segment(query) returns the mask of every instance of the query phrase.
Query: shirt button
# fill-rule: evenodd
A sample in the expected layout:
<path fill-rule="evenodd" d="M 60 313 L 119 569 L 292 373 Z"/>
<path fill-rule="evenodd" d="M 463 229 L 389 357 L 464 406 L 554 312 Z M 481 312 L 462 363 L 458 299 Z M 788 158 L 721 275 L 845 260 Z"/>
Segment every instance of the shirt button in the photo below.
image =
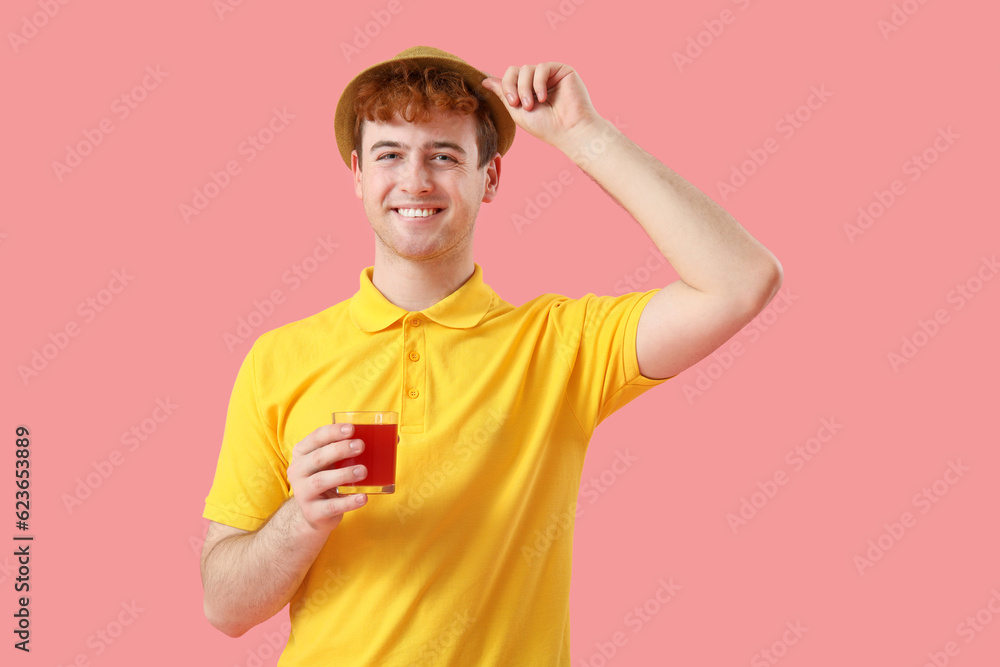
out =
<path fill-rule="evenodd" d="M 417 318 L 415 318 L 411 320 L 412 326 L 417 327 L 421 326 L 421 320 Z"/>
<path fill-rule="evenodd" d="M 411 399 L 415 399 L 419 396 L 419 392 L 414 388 L 413 388 L 408 391 L 408 395 Z"/>
<path fill-rule="evenodd" d="M 420 355 L 416 352 L 411 352 L 409 355 L 410 360 L 414 361 L 415 362 L 419 360 L 420 359 Z"/>

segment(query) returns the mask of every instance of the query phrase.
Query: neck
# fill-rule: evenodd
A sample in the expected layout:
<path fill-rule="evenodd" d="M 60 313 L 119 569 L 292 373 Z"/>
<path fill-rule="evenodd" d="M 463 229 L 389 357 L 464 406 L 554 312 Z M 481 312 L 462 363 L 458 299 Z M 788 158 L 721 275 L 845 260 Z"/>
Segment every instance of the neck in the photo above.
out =
<path fill-rule="evenodd" d="M 385 257 L 377 248 L 374 264 L 372 279 L 373 284 L 386 299 L 397 306 L 411 312 L 421 311 L 435 304 L 460 288 L 474 273 L 475 265 L 471 254 L 433 261 L 415 261 L 394 257 Z"/>

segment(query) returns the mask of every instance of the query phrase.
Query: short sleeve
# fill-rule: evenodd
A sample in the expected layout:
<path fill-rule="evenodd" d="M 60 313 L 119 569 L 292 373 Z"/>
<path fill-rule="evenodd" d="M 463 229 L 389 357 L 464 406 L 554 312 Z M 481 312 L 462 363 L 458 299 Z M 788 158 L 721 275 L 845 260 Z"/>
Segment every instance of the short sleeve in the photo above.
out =
<path fill-rule="evenodd" d="M 567 399 L 586 433 L 590 436 L 598 425 L 611 414 L 645 392 L 671 378 L 656 379 L 644 377 L 639 370 L 636 348 L 636 336 L 639 319 L 646 304 L 660 290 L 656 289 L 641 293 L 631 293 L 619 296 L 596 296 L 590 293 L 579 299 L 570 299 L 554 304 L 551 315 L 556 325 L 564 358 L 571 368 L 567 391 Z"/>
<path fill-rule="evenodd" d="M 245 530 L 257 530 L 291 495 L 287 479 L 287 462 L 280 448 L 275 428 L 266 421 L 260 402 L 256 360 L 259 350 L 256 342 L 241 365 L 231 394 L 222 443 L 213 484 L 206 499 L 204 518 Z"/>

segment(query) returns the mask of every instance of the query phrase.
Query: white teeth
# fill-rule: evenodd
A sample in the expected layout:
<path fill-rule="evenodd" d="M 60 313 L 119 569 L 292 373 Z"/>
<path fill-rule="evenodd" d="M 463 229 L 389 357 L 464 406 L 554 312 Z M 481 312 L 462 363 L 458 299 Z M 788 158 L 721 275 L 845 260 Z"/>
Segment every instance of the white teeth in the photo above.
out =
<path fill-rule="evenodd" d="M 439 211 L 441 209 L 397 209 L 399 214 L 405 217 L 427 217 Z"/>

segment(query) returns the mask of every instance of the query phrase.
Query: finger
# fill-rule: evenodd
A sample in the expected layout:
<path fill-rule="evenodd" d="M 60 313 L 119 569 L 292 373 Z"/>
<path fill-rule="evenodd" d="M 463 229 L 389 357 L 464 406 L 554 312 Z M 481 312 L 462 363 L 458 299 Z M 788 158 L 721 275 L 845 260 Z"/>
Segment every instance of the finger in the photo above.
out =
<path fill-rule="evenodd" d="M 505 72 L 502 81 L 502 93 L 510 107 L 516 107 L 520 104 L 517 92 L 518 68 L 514 66 L 509 66 Z"/>
<path fill-rule="evenodd" d="M 322 509 L 326 512 L 328 516 L 335 516 L 338 514 L 342 514 L 362 506 L 367 502 L 367 494 L 353 494 L 351 495 L 327 500 L 323 501 L 323 505 Z"/>
<path fill-rule="evenodd" d="M 533 106 L 534 101 L 533 90 L 533 81 L 535 70 L 534 66 L 525 65 L 521 67 L 518 75 L 517 89 L 521 104 L 526 110 L 530 110 Z"/>
<path fill-rule="evenodd" d="M 574 73 L 575 70 L 571 67 L 562 63 L 556 62 L 547 62 L 539 65 L 539 67 L 545 67 L 546 71 L 546 75 L 543 87 L 547 90 L 556 88 L 562 80 Z"/>
<path fill-rule="evenodd" d="M 321 500 L 310 503 L 302 512 L 309 524 L 323 522 L 363 506 L 367 500 L 367 496 L 363 494 L 353 494 L 351 495 Z"/>
<path fill-rule="evenodd" d="M 336 463 L 359 455 L 365 448 L 364 442 L 359 439 L 353 438 L 328 444 L 304 456 L 302 460 L 303 474 L 309 476 L 319 471 L 334 468 Z"/>
<path fill-rule="evenodd" d="M 321 470 L 307 477 L 305 486 L 308 490 L 307 500 L 321 497 L 325 493 L 335 489 L 339 486 L 359 482 L 367 476 L 367 467 L 362 465 L 355 465 L 342 468 Z"/>
<path fill-rule="evenodd" d="M 509 113 L 513 111 L 512 100 L 516 103 L 517 99 L 516 94 L 512 93 L 507 96 L 504 89 L 502 80 L 496 77 L 492 77 L 484 80 L 483 85 L 495 95 L 507 109 Z"/>
<path fill-rule="evenodd" d="M 545 102 L 547 95 L 548 82 L 551 70 L 552 63 L 540 63 L 535 70 L 533 81 L 533 86 L 534 92 L 539 102 Z"/>
<path fill-rule="evenodd" d="M 322 426 L 313 431 L 293 447 L 293 460 L 296 455 L 303 456 L 313 451 L 330 443 L 349 438 L 353 435 L 353 425 L 349 424 L 337 424 L 335 423 Z"/>

